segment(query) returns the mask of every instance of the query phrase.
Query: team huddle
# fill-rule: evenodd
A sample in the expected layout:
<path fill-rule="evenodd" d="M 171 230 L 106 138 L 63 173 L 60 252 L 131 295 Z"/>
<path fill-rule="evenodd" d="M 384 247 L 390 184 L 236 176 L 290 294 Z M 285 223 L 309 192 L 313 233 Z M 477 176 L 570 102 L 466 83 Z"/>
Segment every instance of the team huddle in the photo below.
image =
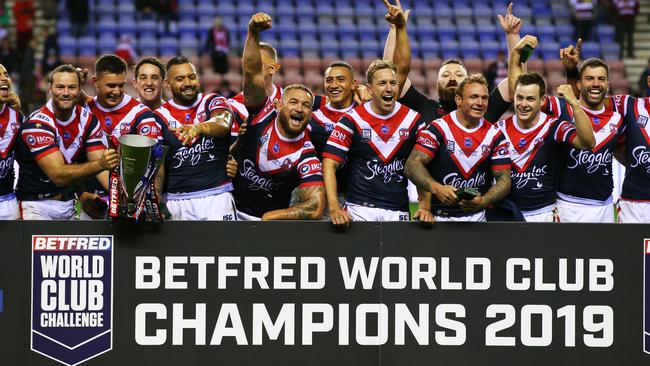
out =
<path fill-rule="evenodd" d="M 607 96 L 610 70 L 604 61 L 593 58 L 579 62 L 579 44 L 558 50 L 567 72 L 567 83 L 556 90 L 558 97 L 547 96 L 546 84 L 539 74 L 526 72 L 524 51 L 537 47 L 537 39 L 529 35 L 520 38 L 521 20 L 509 12 L 499 19 L 509 47 L 508 76 L 489 94 L 487 80 L 480 74 L 469 74 L 460 60 L 451 59 L 441 63 L 437 83 L 439 101 L 426 98 L 408 79 L 412 60 L 406 23 L 409 13 L 385 0 L 389 30 L 383 57 L 368 65 L 365 85 L 357 84 L 352 66 L 344 61 L 333 61 L 323 74 L 324 96 L 314 95 L 308 87 L 296 84 L 280 88 L 272 80 L 280 66 L 274 46 L 260 41 L 260 34 L 273 26 L 271 17 L 263 13 L 252 15 L 242 57 L 243 91 L 229 100 L 214 93 L 202 93 L 196 68 L 185 56 L 173 57 L 165 66 L 155 57 L 142 58 L 134 68 L 137 99 L 124 93 L 128 65 L 116 55 L 103 55 L 96 61 L 91 79 L 97 95 L 89 98 L 82 90 L 88 74 L 71 65 L 58 66 L 49 76 L 50 101 L 26 118 L 18 110 L 20 103 L 5 67 L 0 66 L 0 219 L 106 219 L 109 173 L 119 165 L 118 138 L 128 133 L 147 136 L 170 148 L 155 181 L 156 194 L 163 198 L 166 218 L 176 220 L 295 220 L 328 218 L 335 225 L 347 226 L 352 221 L 487 221 L 582 222 L 650 223 L 650 98 L 638 99 L 625 95 Z M 614 157 L 627 168 L 620 200 L 614 204 L 612 168 Z M 408 181 L 417 187 L 418 210 L 410 217 Z M 170 90 L 171 99 L 162 100 L 163 86 Z M 501 119 L 512 103 L 515 115 Z M 19 167 L 15 181 L 14 160 Z"/>

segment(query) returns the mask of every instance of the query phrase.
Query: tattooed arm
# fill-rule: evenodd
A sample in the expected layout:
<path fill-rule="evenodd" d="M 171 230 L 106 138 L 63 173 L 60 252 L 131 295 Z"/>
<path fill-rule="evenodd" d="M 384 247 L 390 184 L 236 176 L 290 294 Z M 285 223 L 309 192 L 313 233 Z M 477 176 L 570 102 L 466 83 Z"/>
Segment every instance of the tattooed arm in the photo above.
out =
<path fill-rule="evenodd" d="M 455 190 L 454 186 L 442 185 L 432 178 L 426 167 L 433 159 L 425 153 L 415 149 L 411 153 L 406 163 L 405 170 L 405 174 L 419 189 L 433 193 L 437 198 L 441 202 L 448 205 L 452 205 L 458 202 L 458 198 L 455 194 Z"/>
<path fill-rule="evenodd" d="M 270 16 L 264 13 L 257 13 L 252 16 L 248 26 L 248 32 L 243 52 L 242 60 L 244 104 L 248 107 L 255 107 L 259 106 L 265 101 L 266 93 L 263 72 L 263 66 L 260 48 L 259 44 L 260 40 L 260 32 L 269 29 L 272 25 L 272 21 Z"/>
<path fill-rule="evenodd" d="M 502 199 L 509 193 L 511 184 L 511 169 L 505 169 L 503 170 L 493 170 L 492 172 L 496 181 L 484 195 L 480 195 L 470 200 L 461 200 L 460 203 L 461 208 L 465 211 L 476 211 L 484 209 L 488 205 L 498 202 Z"/>
<path fill-rule="evenodd" d="M 320 185 L 318 186 L 311 186 L 304 188 L 299 188 L 297 192 L 300 202 L 294 206 L 284 209 L 267 212 L 262 216 L 262 220 L 266 221 L 271 220 L 317 220 L 321 218 L 323 213 L 325 201 L 325 190 L 324 186 Z"/>

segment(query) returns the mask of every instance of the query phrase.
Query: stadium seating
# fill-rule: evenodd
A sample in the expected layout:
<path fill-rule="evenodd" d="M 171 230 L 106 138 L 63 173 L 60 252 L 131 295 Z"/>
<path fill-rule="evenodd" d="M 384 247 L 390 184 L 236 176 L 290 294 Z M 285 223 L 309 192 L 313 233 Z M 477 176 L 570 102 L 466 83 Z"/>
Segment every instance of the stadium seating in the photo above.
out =
<path fill-rule="evenodd" d="M 381 56 L 388 27 L 384 19 L 386 10 L 382 2 L 373 0 L 339 1 L 333 2 L 310 0 L 178 0 L 178 19 L 166 28 L 160 20 L 138 14 L 133 1 L 121 0 L 90 0 L 91 15 L 87 34 L 77 39 L 72 36 L 70 21 L 65 9 L 65 1 L 59 0 L 59 17 L 57 27 L 62 57 L 69 60 L 113 51 L 120 36 L 129 34 L 139 55 L 153 55 L 165 58 L 180 53 L 192 58 L 199 57 L 215 15 L 220 16 L 230 32 L 232 55 L 241 55 L 250 16 L 257 11 L 265 11 L 274 17 L 274 27 L 263 34 L 262 39 L 276 46 L 281 57 L 287 60 L 301 60 L 302 67 L 282 68 L 285 81 L 308 80 L 307 71 L 323 71 L 317 59 L 367 60 Z M 505 49 L 504 35 L 497 21 L 496 14 L 504 14 L 509 0 L 402 0 L 403 7 L 414 9 L 408 23 L 417 82 L 430 85 L 427 60 L 438 60 L 452 57 L 463 58 L 475 72 L 481 59 L 484 66 L 494 60 L 498 52 Z M 531 69 L 557 74 L 558 48 L 574 42 L 569 8 L 566 0 L 525 0 L 516 2 L 513 12 L 524 20 L 522 34 L 533 34 L 540 38 L 540 46 L 531 59 Z M 601 24 L 594 28 L 594 40 L 583 44 L 583 57 L 602 57 L 615 64 L 619 61 L 620 46 L 614 42 L 614 27 L 607 24 Z M 239 81 L 235 75 L 224 77 L 230 81 Z M 295 75 L 287 70 L 298 70 L 301 74 Z"/>

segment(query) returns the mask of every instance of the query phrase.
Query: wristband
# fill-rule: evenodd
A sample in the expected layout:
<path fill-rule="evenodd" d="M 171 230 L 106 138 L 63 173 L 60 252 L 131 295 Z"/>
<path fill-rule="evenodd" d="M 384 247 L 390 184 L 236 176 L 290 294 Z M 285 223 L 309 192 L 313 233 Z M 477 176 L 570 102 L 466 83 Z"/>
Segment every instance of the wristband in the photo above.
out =
<path fill-rule="evenodd" d="M 566 75 L 567 79 L 575 79 L 575 80 L 579 79 L 579 72 L 577 68 L 573 68 L 571 69 L 567 69 L 566 71 Z"/>

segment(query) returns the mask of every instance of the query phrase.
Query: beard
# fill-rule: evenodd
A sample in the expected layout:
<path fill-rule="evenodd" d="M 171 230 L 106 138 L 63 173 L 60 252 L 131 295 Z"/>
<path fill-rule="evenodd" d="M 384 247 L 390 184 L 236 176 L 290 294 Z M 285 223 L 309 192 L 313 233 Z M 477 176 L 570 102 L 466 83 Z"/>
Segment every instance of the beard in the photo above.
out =
<path fill-rule="evenodd" d="M 198 88 L 195 88 L 191 96 L 184 94 L 181 88 L 177 91 L 173 91 L 173 98 L 176 99 L 182 103 L 180 104 L 186 105 L 190 105 L 194 103 L 197 97 L 198 93 Z"/>
<path fill-rule="evenodd" d="M 449 89 L 448 87 L 453 85 L 457 87 L 459 85 L 456 83 L 451 83 L 453 84 L 448 83 L 446 87 L 442 87 L 439 83 L 437 86 L 438 93 L 439 97 L 439 99 L 447 103 L 451 103 L 454 104 L 455 102 L 455 95 L 456 89 Z"/>

